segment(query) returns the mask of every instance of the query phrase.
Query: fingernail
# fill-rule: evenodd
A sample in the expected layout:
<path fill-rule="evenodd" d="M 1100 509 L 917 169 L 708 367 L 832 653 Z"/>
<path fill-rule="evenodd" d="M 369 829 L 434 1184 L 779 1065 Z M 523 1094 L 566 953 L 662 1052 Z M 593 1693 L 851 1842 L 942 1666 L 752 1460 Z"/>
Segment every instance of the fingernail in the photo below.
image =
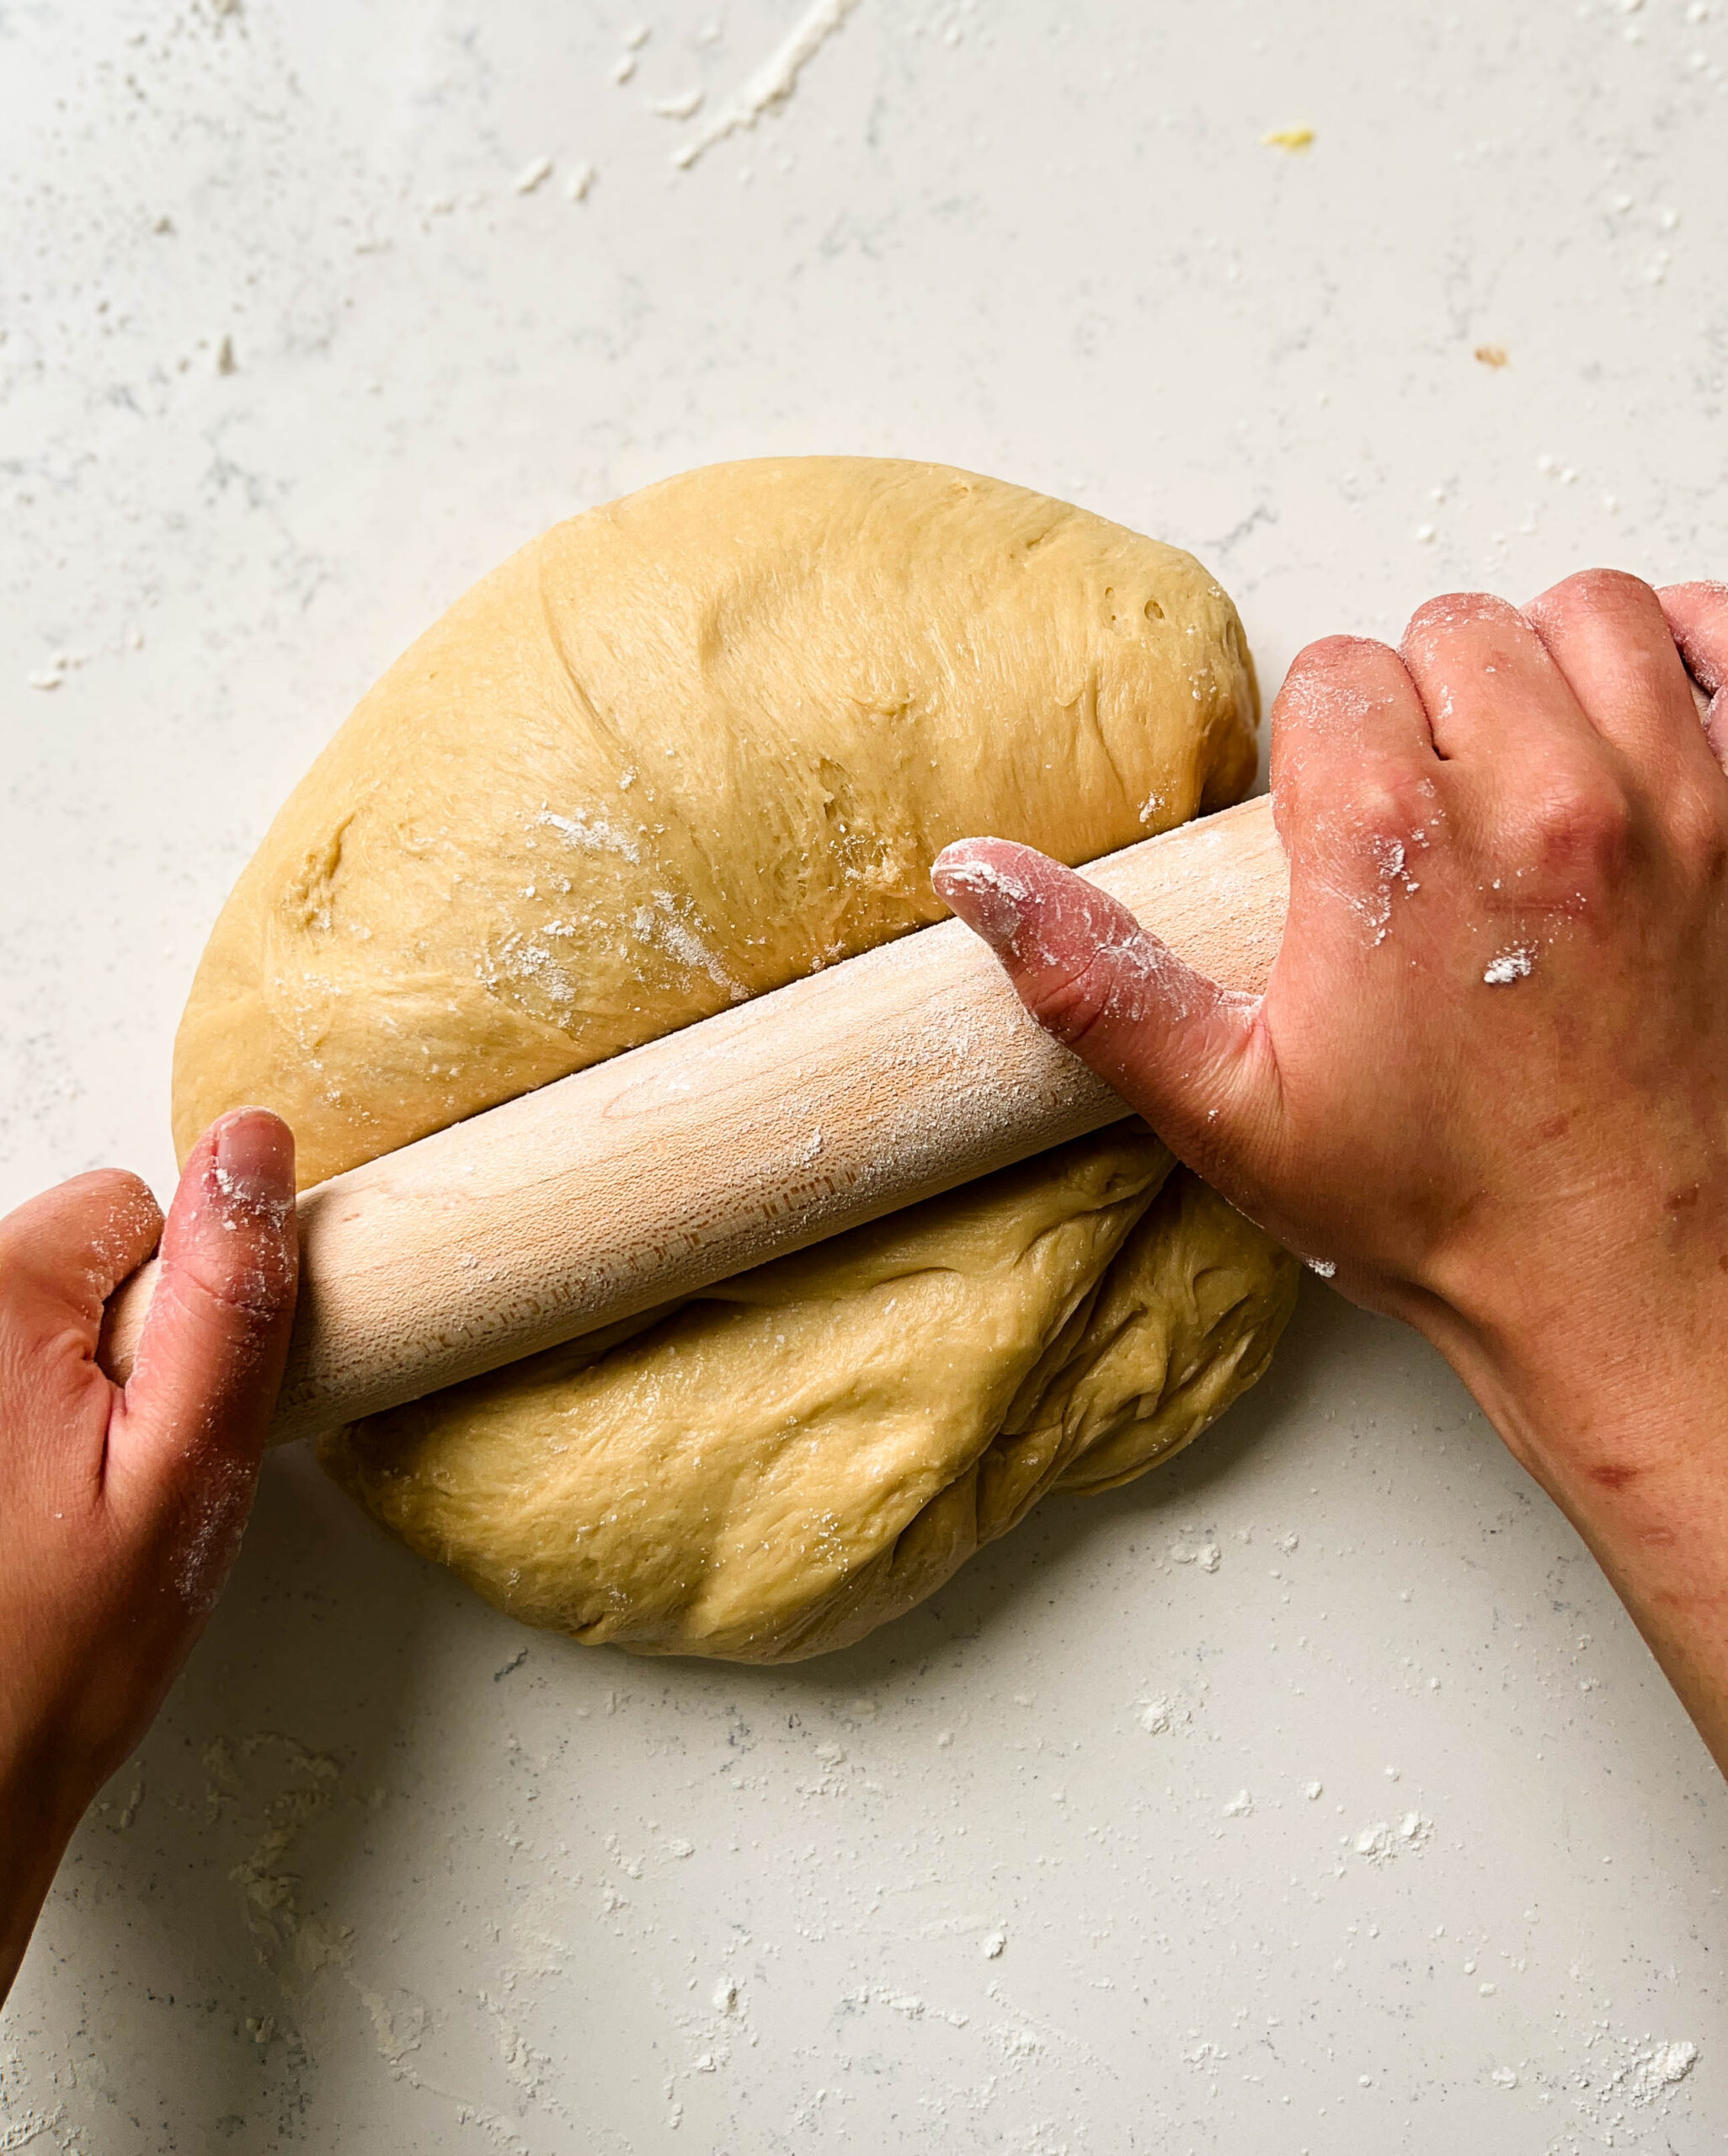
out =
<path fill-rule="evenodd" d="M 214 1185 L 225 1205 L 233 1210 L 271 1214 L 279 1220 L 285 1219 L 292 1208 L 294 1194 L 293 1150 L 292 1138 L 277 1118 L 256 1109 L 241 1109 L 221 1119 L 216 1126 L 211 1171 Z"/>
<path fill-rule="evenodd" d="M 983 855 L 968 851 L 969 841 L 961 841 L 945 848 L 931 872 L 932 886 L 944 903 L 997 953 L 1011 952 L 1025 924 L 1026 908 L 1032 894 L 1025 883 Z"/>

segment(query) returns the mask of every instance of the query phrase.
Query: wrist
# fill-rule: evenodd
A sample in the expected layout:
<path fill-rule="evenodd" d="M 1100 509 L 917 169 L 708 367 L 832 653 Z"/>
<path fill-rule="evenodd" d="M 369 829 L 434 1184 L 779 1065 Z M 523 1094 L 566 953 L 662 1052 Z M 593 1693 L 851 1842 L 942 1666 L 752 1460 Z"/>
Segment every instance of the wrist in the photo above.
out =
<path fill-rule="evenodd" d="M 1544 1481 L 1624 1489 L 1645 1470 L 1686 1463 L 1728 1465 L 1720 1436 L 1728 1392 L 1728 1275 L 1688 1278 L 1686 1268 L 1658 1265 L 1632 1271 L 1610 1260 L 1594 1267 L 1580 1262 L 1545 1293 L 1540 1283 L 1510 1279 L 1496 1308 L 1485 1299 L 1472 1316 L 1450 1304 L 1426 1329 L 1455 1368 L 1517 1457 Z"/>
<path fill-rule="evenodd" d="M 1517 1460 L 1560 1507 L 1609 1577 L 1726 1775 L 1728 1769 L 1728 1282 L 1720 1294 L 1642 1312 L 1629 1294 L 1615 1315 L 1583 1301 L 1565 1322 L 1557 1315 L 1539 1331 L 1437 1325 L 1428 1328 Z"/>
<path fill-rule="evenodd" d="M 1728 1189 L 1715 1203 L 1679 1208 L 1641 1187 L 1604 1191 L 1603 1202 L 1571 1209 L 1564 1231 L 1552 1203 L 1494 1209 L 1429 1255 L 1412 1317 L 1457 1369 L 1519 1459 L 1544 1481 L 1597 1481 L 1597 1468 L 1645 1467 L 1703 1444 L 1714 1458 L 1720 1404 L 1728 1398 Z"/>
<path fill-rule="evenodd" d="M 0 2003 L 6 1998 L 61 1859 L 89 1799 L 75 1797 L 38 1749 L 28 1747 L 0 1751 Z"/>

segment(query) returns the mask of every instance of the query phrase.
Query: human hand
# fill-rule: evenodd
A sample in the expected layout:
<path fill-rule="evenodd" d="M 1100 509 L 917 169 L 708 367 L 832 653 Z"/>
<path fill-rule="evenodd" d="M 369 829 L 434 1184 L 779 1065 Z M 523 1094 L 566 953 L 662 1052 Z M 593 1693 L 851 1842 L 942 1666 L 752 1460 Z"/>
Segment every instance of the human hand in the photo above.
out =
<path fill-rule="evenodd" d="M 1029 849 L 984 839 L 948 848 L 934 872 L 938 894 L 996 947 L 1029 1009 L 1124 1095 L 1192 1166 L 1358 1301 L 1408 1319 L 1451 1358 L 1519 1457 L 1560 1500 L 1602 1558 L 1725 1765 L 1728 1765 L 1728 587 L 1694 584 L 1659 595 L 1630 577 L 1597 572 L 1566 579 L 1523 612 L 1483 595 L 1437 599 L 1413 617 L 1400 648 L 1333 638 L 1300 654 L 1273 709 L 1272 806 L 1292 869 L 1289 922 L 1263 998 L 1231 995 L 1188 969 L 1111 899 Z M 1681 654 L 1715 701 L 1702 726 Z"/>
<path fill-rule="evenodd" d="M 118 1170 L 84 1174 L 0 1219 L 0 1528 L 8 1553 L 0 1576 L 0 1999 L 4 1997 L 67 1838 L 96 1790 L 140 1740 L 220 1593 L 240 1542 L 285 1355 L 297 1281 L 292 1136 L 279 1118 L 262 1110 L 239 1110 L 215 1123 L 189 1156 L 166 1224 L 144 1183 Z M 128 1385 L 113 1385 L 95 1361 L 106 1298 L 158 1245 L 163 1267 Z"/>

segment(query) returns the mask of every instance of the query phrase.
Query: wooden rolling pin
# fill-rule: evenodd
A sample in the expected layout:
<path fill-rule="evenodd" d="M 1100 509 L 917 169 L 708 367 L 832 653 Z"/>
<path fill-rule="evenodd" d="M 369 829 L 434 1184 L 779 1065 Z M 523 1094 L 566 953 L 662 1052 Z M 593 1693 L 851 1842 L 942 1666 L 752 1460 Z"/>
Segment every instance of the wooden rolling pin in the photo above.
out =
<path fill-rule="evenodd" d="M 995 959 L 964 926 L 949 920 L 494 1107 L 307 1191 L 299 1201 L 303 1285 L 273 1440 L 287 1441 L 357 1419 L 589 1331 L 989 1172 L 1121 1118 L 1124 1104 L 1028 1017 Z M 1262 798 L 1107 857 L 1084 872 L 1193 963 L 1230 986 L 1262 988 L 1283 931 L 1288 877 L 1267 800 Z M 110 1302 L 102 1361 L 118 1380 L 128 1374 L 157 1270 L 152 1262 L 120 1289 Z"/>

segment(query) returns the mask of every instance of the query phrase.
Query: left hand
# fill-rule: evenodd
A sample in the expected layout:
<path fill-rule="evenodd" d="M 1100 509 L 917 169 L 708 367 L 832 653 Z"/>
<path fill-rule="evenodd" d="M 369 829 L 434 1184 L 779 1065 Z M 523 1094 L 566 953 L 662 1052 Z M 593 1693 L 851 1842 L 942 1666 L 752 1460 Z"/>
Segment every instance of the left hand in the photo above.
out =
<path fill-rule="evenodd" d="M 189 1157 L 167 1223 L 141 1180 L 115 1170 L 85 1174 L 29 1202 L 0 1222 L 0 1999 L 3 1999 L 67 1841 L 92 1797 L 141 1739 L 220 1593 L 239 1545 L 285 1356 L 298 1280 L 292 1134 L 274 1114 L 241 1109 L 214 1123 Z M 117 1388 L 97 1365 L 96 1353 L 106 1299 L 161 1241 L 162 1271 L 129 1384 Z"/>

